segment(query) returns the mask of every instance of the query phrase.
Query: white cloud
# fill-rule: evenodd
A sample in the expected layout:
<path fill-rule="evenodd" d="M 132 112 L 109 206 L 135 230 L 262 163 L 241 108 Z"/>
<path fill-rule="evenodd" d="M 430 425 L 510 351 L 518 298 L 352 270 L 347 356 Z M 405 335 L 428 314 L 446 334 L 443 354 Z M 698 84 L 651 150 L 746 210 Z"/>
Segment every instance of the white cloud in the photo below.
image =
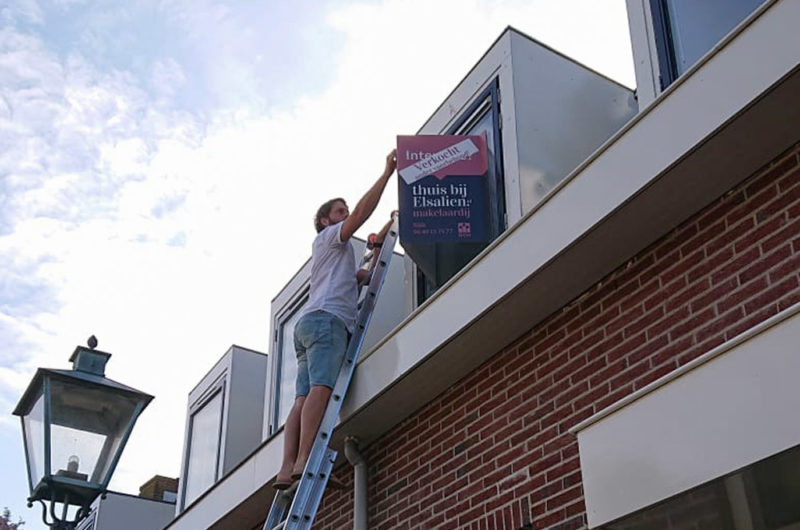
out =
<path fill-rule="evenodd" d="M 171 58 L 157 60 L 153 65 L 150 83 L 151 89 L 159 98 L 161 104 L 169 104 L 176 94 L 186 81 L 186 77 L 181 67 L 178 62 Z"/>
<path fill-rule="evenodd" d="M 39 5 L 36 0 L 16 0 L 12 2 L 0 4 L 0 21 L 6 24 L 18 22 L 36 24 L 40 24 L 43 20 L 43 13 Z"/>

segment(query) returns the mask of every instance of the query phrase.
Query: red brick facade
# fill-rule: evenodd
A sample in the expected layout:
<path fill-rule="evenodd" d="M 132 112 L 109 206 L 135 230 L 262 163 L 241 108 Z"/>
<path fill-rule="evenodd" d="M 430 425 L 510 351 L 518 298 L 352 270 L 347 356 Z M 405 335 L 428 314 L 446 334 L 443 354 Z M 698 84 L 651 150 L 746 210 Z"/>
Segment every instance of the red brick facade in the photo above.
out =
<path fill-rule="evenodd" d="M 584 528 L 586 524 L 577 441 L 566 430 L 616 401 L 800 300 L 800 145 L 703 210 L 559 311 L 499 352 L 493 358 L 364 450 L 370 469 L 370 529 L 466 529 L 471 530 L 543 528 L 562 529 Z M 338 530 L 352 526 L 352 493 L 329 491 L 317 516 L 316 528 Z M 352 472 L 346 465 L 337 471 L 339 477 L 352 485 Z"/>

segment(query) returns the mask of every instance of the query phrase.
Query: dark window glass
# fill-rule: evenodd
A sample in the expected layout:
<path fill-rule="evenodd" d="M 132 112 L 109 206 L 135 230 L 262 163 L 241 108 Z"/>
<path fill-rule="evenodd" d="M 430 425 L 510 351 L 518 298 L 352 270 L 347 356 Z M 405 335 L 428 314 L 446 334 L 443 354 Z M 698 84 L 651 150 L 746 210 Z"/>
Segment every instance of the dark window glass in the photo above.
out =
<path fill-rule="evenodd" d="M 485 135 L 488 154 L 488 167 L 487 189 L 491 211 L 489 215 L 490 231 L 494 240 L 505 228 L 505 199 L 501 155 L 500 120 L 497 82 L 495 80 L 461 116 L 446 133 L 454 135 Z M 483 250 L 490 243 L 439 243 L 435 244 L 419 245 L 416 254 L 426 261 L 425 266 L 417 268 L 418 304 L 425 300 Z M 424 267 L 429 273 L 421 272 Z"/>
<path fill-rule="evenodd" d="M 693 65 L 728 33 L 758 7 L 765 0 L 650 0 L 660 65 L 663 89 Z"/>
<path fill-rule="evenodd" d="M 800 455 L 800 451 L 796 449 L 769 459 L 754 467 L 753 474 L 753 482 L 758 500 L 758 511 L 762 517 L 765 528 L 770 529 L 780 529 L 800 523 Z"/>
<path fill-rule="evenodd" d="M 800 527 L 800 445 L 749 466 L 731 475 L 715 480 L 603 527 L 607 530 L 796 530 Z"/>

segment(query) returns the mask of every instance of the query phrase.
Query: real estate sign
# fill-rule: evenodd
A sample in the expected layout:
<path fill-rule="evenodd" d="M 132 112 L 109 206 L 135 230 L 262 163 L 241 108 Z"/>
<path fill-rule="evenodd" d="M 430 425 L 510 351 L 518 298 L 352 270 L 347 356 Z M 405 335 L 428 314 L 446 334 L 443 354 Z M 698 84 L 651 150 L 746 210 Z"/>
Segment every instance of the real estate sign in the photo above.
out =
<path fill-rule="evenodd" d="M 488 161 L 485 139 L 481 136 L 435 135 L 397 136 L 397 154 L 400 213 L 400 237 L 403 242 L 417 243 L 454 242 L 476 242 L 487 241 L 489 237 L 487 193 L 486 184 Z"/>

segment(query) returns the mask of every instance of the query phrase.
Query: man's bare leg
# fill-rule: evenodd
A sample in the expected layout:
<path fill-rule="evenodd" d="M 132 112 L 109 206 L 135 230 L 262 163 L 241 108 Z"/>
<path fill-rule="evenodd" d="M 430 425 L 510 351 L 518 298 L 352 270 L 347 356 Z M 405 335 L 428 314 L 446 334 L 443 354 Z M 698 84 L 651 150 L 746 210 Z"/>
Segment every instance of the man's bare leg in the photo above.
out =
<path fill-rule="evenodd" d="M 284 428 L 284 438 L 283 459 L 282 464 L 276 479 L 276 483 L 287 483 L 292 481 L 291 477 L 297 457 L 300 436 L 302 412 L 306 398 L 305 396 L 298 396 L 295 400 L 285 423 Z"/>
<path fill-rule="evenodd" d="M 300 421 L 300 429 L 299 444 L 292 476 L 301 475 L 311 451 L 318 429 L 332 391 L 332 389 L 326 386 L 319 385 L 312 386 L 303 406 Z"/>

